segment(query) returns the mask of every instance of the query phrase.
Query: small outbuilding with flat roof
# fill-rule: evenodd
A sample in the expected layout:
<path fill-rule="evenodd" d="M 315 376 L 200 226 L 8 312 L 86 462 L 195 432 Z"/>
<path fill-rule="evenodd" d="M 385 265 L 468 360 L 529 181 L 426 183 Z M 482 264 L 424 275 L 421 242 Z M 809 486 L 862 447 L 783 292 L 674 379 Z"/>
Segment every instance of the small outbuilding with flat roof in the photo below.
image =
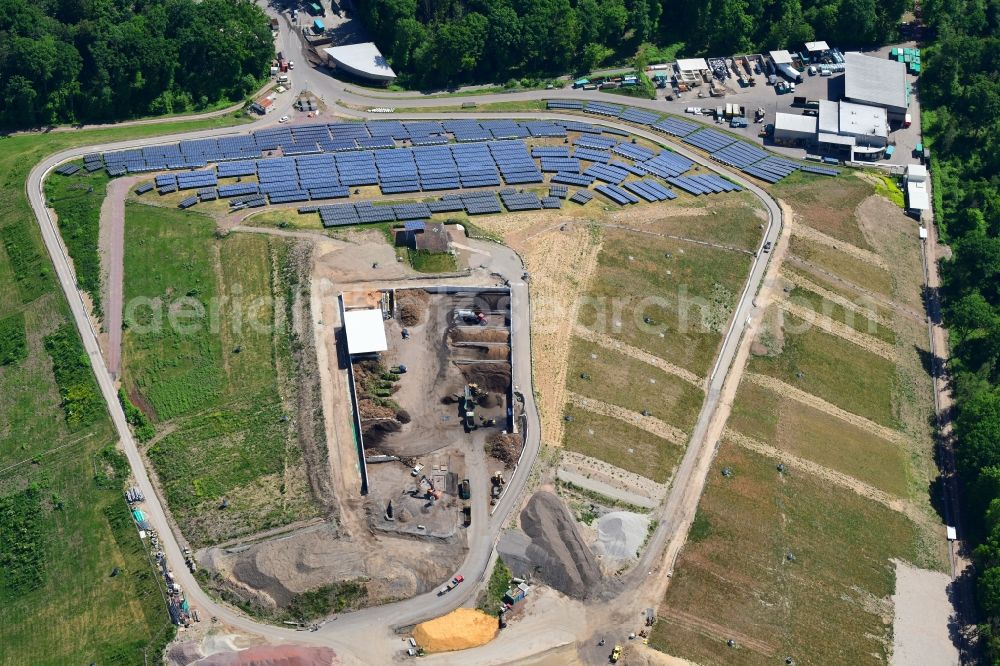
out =
<path fill-rule="evenodd" d="M 778 112 L 775 117 L 774 130 L 774 142 L 783 145 L 797 145 L 814 141 L 817 133 L 817 118 L 813 116 L 784 113 Z"/>
<path fill-rule="evenodd" d="M 844 98 L 853 103 L 882 107 L 887 112 L 889 119 L 902 121 L 909 105 L 909 85 L 906 79 L 905 64 L 888 59 L 871 57 L 855 52 L 845 54 Z"/>
<path fill-rule="evenodd" d="M 703 82 L 702 72 L 708 69 L 707 61 L 703 58 L 683 58 L 677 60 L 677 68 L 678 80 L 689 85 L 699 85 Z"/>
<path fill-rule="evenodd" d="M 344 312 L 344 326 L 348 351 L 351 356 L 373 354 L 388 350 L 384 319 L 381 308 L 367 308 L 363 309 L 348 310 Z"/>

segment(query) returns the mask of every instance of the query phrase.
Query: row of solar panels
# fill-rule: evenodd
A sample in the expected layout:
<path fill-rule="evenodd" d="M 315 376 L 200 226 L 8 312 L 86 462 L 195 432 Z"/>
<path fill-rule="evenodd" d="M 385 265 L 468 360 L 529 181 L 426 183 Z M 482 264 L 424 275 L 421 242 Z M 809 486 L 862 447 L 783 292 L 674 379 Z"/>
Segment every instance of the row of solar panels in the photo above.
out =
<path fill-rule="evenodd" d="M 803 165 L 783 159 L 780 167 L 774 162 L 762 164 L 765 160 L 781 160 L 754 145 L 741 141 L 732 136 L 687 120 L 671 117 L 661 117 L 656 113 L 640 109 L 602 102 L 588 102 L 549 100 L 546 105 L 550 109 L 568 109 L 617 118 L 638 124 L 647 125 L 663 133 L 679 137 L 685 142 L 709 152 L 714 159 L 768 182 L 774 183 L 796 170 L 823 175 L 839 176 L 839 170 Z M 638 150 L 647 150 L 640 146 L 625 147 L 631 144 L 619 144 L 613 151 L 638 161 L 642 159 Z M 581 137 L 576 144 L 594 148 L 600 147 L 608 140 L 601 137 Z"/>

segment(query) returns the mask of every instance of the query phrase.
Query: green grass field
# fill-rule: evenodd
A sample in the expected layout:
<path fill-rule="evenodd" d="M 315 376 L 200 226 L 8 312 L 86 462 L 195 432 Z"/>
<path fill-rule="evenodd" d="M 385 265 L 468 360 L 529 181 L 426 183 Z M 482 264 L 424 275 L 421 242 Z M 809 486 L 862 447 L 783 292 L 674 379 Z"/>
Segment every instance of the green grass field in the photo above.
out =
<path fill-rule="evenodd" d="M 658 233 L 717 243 L 749 251 L 756 250 L 761 240 L 763 232 L 759 225 L 766 223 L 764 218 L 757 215 L 760 210 L 759 202 L 747 192 L 725 196 L 708 202 L 692 197 L 683 206 L 691 208 L 704 207 L 705 215 L 687 214 L 682 215 L 668 214 L 658 218 L 654 215 L 633 221 L 625 221 L 631 226 Z M 654 213 L 662 204 L 653 204 Z"/>
<path fill-rule="evenodd" d="M 101 205 L 104 199 L 109 178 L 104 170 L 88 173 L 82 170 L 71 176 L 52 175 L 45 181 L 45 193 L 47 204 L 55 210 L 60 232 L 73 263 L 79 288 L 90 295 L 96 314 L 100 317 L 102 312 L 101 295 L 101 269 L 98 251 L 98 240 Z"/>
<path fill-rule="evenodd" d="M 157 579 L 122 500 L 120 477 L 98 483 L 93 479 L 104 474 L 96 453 L 114 440 L 110 424 L 103 411 L 92 424 L 70 431 L 49 354 L 43 341 L 69 322 L 68 309 L 56 282 L 24 190 L 28 171 L 45 156 L 74 146 L 230 125 L 241 120 L 230 117 L 96 130 L 25 134 L 0 138 L 0 282 L 0 321 L 13 317 L 23 321 L 24 353 L 17 361 L 0 367 L 0 505 L 17 513 L 29 507 L 33 512 L 34 552 L 28 562 L 40 574 L 30 589 L 0 584 L 0 664 L 138 664 L 156 661 L 160 648 L 173 634 Z M 0 560 L 10 557 L 6 530 L 0 537 Z M 42 490 L 38 505 L 23 494 L 34 484 Z M 110 578 L 113 567 L 120 567 L 120 575 Z"/>
<path fill-rule="evenodd" d="M 277 321 L 275 296 L 285 292 L 273 274 L 288 252 L 285 242 L 258 235 L 238 234 L 222 239 L 214 239 L 214 221 L 196 213 L 131 203 L 126 207 L 125 301 L 155 303 L 163 324 L 156 326 L 152 308 L 145 306 L 127 312 L 124 346 L 125 386 L 136 405 L 147 410 L 161 431 L 172 431 L 147 449 L 175 517 L 191 544 L 203 545 L 316 515 L 304 478 L 302 458 L 285 415 L 283 395 L 287 387 L 279 384 L 279 372 L 291 373 L 289 331 L 283 317 Z M 188 313 L 177 325 L 170 324 L 170 313 Z M 229 502 L 226 511 L 218 510 L 223 501 Z"/>
<path fill-rule="evenodd" d="M 909 497 L 909 453 L 904 445 L 891 442 L 815 409 L 784 397 L 750 382 L 745 382 L 740 385 L 728 427 L 780 449 L 856 478 L 874 487 L 901 498 Z"/>
<path fill-rule="evenodd" d="M 888 271 L 829 246 L 793 234 L 788 245 L 791 253 L 817 266 L 861 287 L 880 294 L 887 295 L 892 294 L 892 276 Z"/>
<path fill-rule="evenodd" d="M 702 664 L 782 664 L 787 656 L 800 664 L 884 664 L 892 643 L 891 631 L 877 610 L 895 588 L 891 558 L 903 558 L 923 566 L 915 527 L 905 517 L 854 494 L 793 470 L 779 475 L 773 462 L 724 442 L 699 506 L 699 538 L 689 543 L 680 556 L 650 644 L 670 654 Z M 719 471 L 728 465 L 735 473 L 729 479 Z M 736 639 L 736 648 L 727 647 L 728 638 Z"/>
<path fill-rule="evenodd" d="M 693 427 L 704 397 L 703 391 L 689 383 L 654 366 L 574 336 L 571 342 L 568 364 L 567 387 L 570 391 L 636 412 L 647 409 L 657 418 L 687 432 Z"/>
<path fill-rule="evenodd" d="M 894 344 L 896 340 L 895 331 L 871 319 L 831 301 L 828 301 L 818 294 L 802 287 L 796 286 L 788 294 L 788 299 L 794 303 L 807 308 L 819 315 L 823 315 L 848 326 L 859 332 L 870 335 L 890 344 Z M 876 308 L 872 308 L 871 312 L 877 312 Z"/>
<path fill-rule="evenodd" d="M 702 376 L 709 372 L 733 307 L 745 282 L 751 260 L 748 256 L 617 229 L 606 229 L 596 271 L 578 320 L 582 325 L 596 329 Z"/>
<path fill-rule="evenodd" d="M 563 443 L 565 448 L 603 461 L 661 483 L 667 482 L 684 453 L 684 448 L 621 420 L 592 413 L 568 404 L 565 413 L 573 418 L 566 422 Z"/>
<path fill-rule="evenodd" d="M 804 332 L 786 330 L 783 351 L 776 357 L 756 356 L 747 365 L 750 371 L 768 375 L 821 398 L 845 410 L 865 417 L 885 426 L 898 427 L 897 419 L 892 406 L 892 400 L 896 371 L 892 362 L 866 351 L 847 341 L 811 326 Z M 786 325 L 801 328 L 803 321 L 791 315 L 786 315 Z"/>
<path fill-rule="evenodd" d="M 865 249 L 870 249 L 854 216 L 854 211 L 858 204 L 876 191 L 872 184 L 851 174 L 843 175 L 835 180 L 813 177 L 797 171 L 771 187 L 775 194 L 785 200 L 791 202 L 802 223 L 826 234 Z"/>

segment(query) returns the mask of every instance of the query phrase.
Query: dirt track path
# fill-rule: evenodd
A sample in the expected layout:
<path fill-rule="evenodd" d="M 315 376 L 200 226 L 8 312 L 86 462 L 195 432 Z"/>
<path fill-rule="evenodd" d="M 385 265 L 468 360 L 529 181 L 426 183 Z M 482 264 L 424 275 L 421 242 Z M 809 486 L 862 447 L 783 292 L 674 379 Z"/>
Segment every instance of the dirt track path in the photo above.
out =
<path fill-rule="evenodd" d="M 687 434 L 673 426 L 651 416 L 643 416 L 638 413 L 623 408 L 567 391 L 568 400 L 578 407 L 596 414 L 613 418 L 632 424 L 641 429 L 680 446 L 685 446 L 688 438 Z"/>
<path fill-rule="evenodd" d="M 624 354 L 642 362 L 656 367 L 689 383 L 703 390 L 705 386 L 705 379 L 698 376 L 686 369 L 682 368 L 654 355 L 578 324 L 573 331 L 574 335 L 585 340 Z"/>
<path fill-rule="evenodd" d="M 870 250 L 866 250 L 818 231 L 812 228 L 794 221 L 791 226 L 793 235 L 822 244 L 847 254 L 861 261 L 891 272 L 891 268 L 883 258 Z"/>
<path fill-rule="evenodd" d="M 841 295 L 826 289 L 798 273 L 790 272 L 782 272 L 782 278 L 796 286 L 812 292 L 831 302 L 888 328 L 893 326 L 892 320 L 882 315 L 873 307 L 866 307 Z"/>
<path fill-rule="evenodd" d="M 788 301 L 780 302 L 780 307 L 791 314 L 815 325 L 827 332 L 894 363 L 898 362 L 898 357 L 893 346 L 873 336 L 862 333 L 849 326 L 824 315 L 818 313 L 814 310 Z"/>
<path fill-rule="evenodd" d="M 131 187 L 140 176 L 113 179 L 108 185 L 107 192 L 101 207 L 99 229 L 99 253 L 101 261 L 104 321 L 104 328 L 106 332 L 105 357 L 110 372 L 116 380 L 120 378 L 121 370 L 124 263 L 124 210 L 125 200 Z"/>
<path fill-rule="evenodd" d="M 682 611 L 673 608 L 663 607 L 660 612 L 662 618 L 684 629 L 700 634 L 720 643 L 731 639 L 736 641 L 739 646 L 753 651 L 767 657 L 773 656 L 777 647 L 739 632 L 735 632 L 729 628 Z"/>
<path fill-rule="evenodd" d="M 904 514 L 919 524 L 925 523 L 927 519 L 908 502 L 890 495 L 855 478 L 762 442 L 727 428 L 724 433 L 726 438 L 747 449 L 766 457 L 786 464 L 791 472 L 800 469 L 814 476 L 823 479 L 866 498 L 879 503 L 894 511 Z"/>
<path fill-rule="evenodd" d="M 904 445 L 908 442 L 906 436 L 899 432 L 870 420 L 842 409 L 814 395 L 801 390 L 772 377 L 754 373 L 747 373 L 747 379 L 757 385 L 767 389 L 849 423 L 865 431 L 899 445 Z"/>

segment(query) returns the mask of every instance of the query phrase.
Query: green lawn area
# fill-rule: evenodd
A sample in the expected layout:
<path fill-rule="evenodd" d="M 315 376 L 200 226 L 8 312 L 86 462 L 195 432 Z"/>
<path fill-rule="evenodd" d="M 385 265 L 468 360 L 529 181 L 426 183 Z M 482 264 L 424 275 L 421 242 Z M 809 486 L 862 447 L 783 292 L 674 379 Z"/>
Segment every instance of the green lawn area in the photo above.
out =
<path fill-rule="evenodd" d="M 122 477 L 95 482 L 95 469 L 102 478 L 105 466 L 96 454 L 115 439 L 103 409 L 94 422 L 71 432 L 44 340 L 70 321 L 67 305 L 58 287 L 24 190 L 28 171 L 45 156 L 74 146 L 231 125 L 241 120 L 227 117 L 95 130 L 23 134 L 0 138 L 0 282 L 0 321 L 12 317 L 23 322 L 24 352 L 17 361 L 0 367 L 0 503 L 4 528 L 21 523 L 25 511 L 32 513 L 30 558 L 15 566 L 6 540 L 11 531 L 0 532 L 0 577 L 0 664 L 138 664 L 155 661 L 163 643 L 173 635 L 154 569 L 150 566 L 121 496 Z M 10 572 L 25 565 L 38 571 L 31 586 L 8 585 Z M 41 495 L 31 496 L 30 489 L 34 483 Z M 120 575 L 110 578 L 113 567 L 119 567 Z M 83 377 L 71 372 L 70 379 Z"/>
<path fill-rule="evenodd" d="M 572 337 L 568 364 L 567 388 L 573 392 L 636 412 L 647 409 L 657 418 L 689 433 L 697 418 L 704 396 L 703 391 L 689 383 L 656 367 L 577 337 Z M 585 373 L 589 378 L 582 378 Z"/>
<path fill-rule="evenodd" d="M 774 194 L 791 203 L 802 223 L 828 235 L 865 249 L 870 249 L 854 216 L 854 211 L 858 204 L 873 193 L 875 189 L 871 183 L 851 174 L 845 174 L 833 179 L 808 175 L 801 172 L 795 172 L 771 187 Z"/>
<path fill-rule="evenodd" d="M 905 498 L 909 496 L 909 455 L 904 445 L 893 443 L 834 417 L 780 395 L 750 382 L 742 382 L 728 424 L 730 428 L 793 454 L 846 474 L 897 497 Z"/>
<path fill-rule="evenodd" d="M 866 351 L 847 341 L 824 332 L 813 326 L 802 332 L 804 321 L 786 313 L 786 328 L 783 351 L 776 357 L 759 356 L 752 358 L 748 366 L 750 371 L 768 375 L 821 398 L 847 411 L 863 416 L 888 427 L 898 427 L 897 417 L 891 404 L 897 369 L 892 362 Z"/>
<path fill-rule="evenodd" d="M 603 461 L 661 483 L 667 482 L 684 453 L 684 448 L 621 420 L 592 413 L 568 404 L 565 411 L 573 420 L 566 422 L 563 443 L 565 448 Z"/>
<path fill-rule="evenodd" d="M 894 593 L 894 575 L 890 558 L 902 558 L 922 566 L 935 566 L 934 562 L 922 562 L 916 527 L 905 517 L 857 495 L 804 474 L 776 472 L 774 462 L 724 442 L 700 503 L 698 539 L 688 543 L 682 552 L 650 642 L 653 647 L 700 664 L 781 664 L 787 656 L 800 664 L 885 664 L 892 643 L 891 626 L 884 623 L 876 610 L 878 602 Z M 719 470 L 728 466 L 735 472 L 731 478 L 724 477 Z M 738 642 L 736 648 L 727 647 L 726 640 L 732 637 Z"/>
<path fill-rule="evenodd" d="M 602 248 L 598 256 L 598 266 L 578 319 L 581 325 L 593 328 L 702 376 L 708 375 L 730 315 L 746 280 L 751 257 L 668 239 L 616 229 L 605 229 Z"/>
<path fill-rule="evenodd" d="M 422 273 L 443 273 L 454 272 L 457 268 L 457 262 L 455 256 L 448 253 L 436 253 L 425 250 L 416 250 L 410 249 L 407 253 L 411 267 L 415 270 Z"/>
<path fill-rule="evenodd" d="M 669 207 L 661 208 L 663 204 L 653 204 L 653 211 L 661 209 L 667 214 L 658 218 L 652 216 L 648 219 L 627 223 L 631 226 L 658 233 L 723 244 L 728 246 L 751 251 L 755 250 L 759 244 L 763 233 L 759 225 L 767 223 L 754 212 L 761 210 L 758 201 L 747 192 L 731 194 L 704 204 L 705 215 L 688 214 L 684 215 L 671 215 Z M 696 198 L 691 200 L 689 207 L 696 207 L 703 202 Z"/>
<path fill-rule="evenodd" d="M 110 180 L 105 170 L 88 173 L 82 169 L 72 176 L 51 175 L 45 182 L 45 192 L 47 203 L 55 210 L 60 232 L 74 265 L 79 287 L 91 296 L 96 314 L 100 317 L 102 312 L 101 295 L 101 270 L 98 249 L 98 238 L 101 206 L 105 197 L 107 185 Z"/>
<path fill-rule="evenodd" d="M 863 288 L 888 296 L 892 294 L 892 276 L 888 271 L 829 246 L 792 234 L 789 246 L 791 253 L 836 275 Z"/>
<path fill-rule="evenodd" d="M 276 320 L 277 297 L 287 288 L 272 270 L 286 259 L 288 250 L 285 241 L 252 234 L 238 234 L 215 240 L 213 220 L 197 213 L 131 203 L 126 207 L 125 302 L 159 303 L 156 312 L 187 312 L 180 326 L 170 324 L 170 314 L 163 314 L 163 325 L 156 325 L 147 306 L 126 314 L 127 329 L 124 342 L 125 386 L 136 404 L 147 409 L 159 428 L 174 430 L 148 449 L 173 513 L 186 537 L 195 545 L 203 545 L 315 515 L 304 475 L 304 465 L 291 423 L 283 418 L 286 411 L 284 400 L 291 388 L 277 378 L 295 372 L 291 367 L 289 331 L 284 317 Z M 225 512 L 218 509 L 224 500 L 229 503 Z"/>
<path fill-rule="evenodd" d="M 871 335 L 890 344 L 894 344 L 896 340 L 895 332 L 890 328 L 882 325 L 875 320 L 863 316 L 836 303 L 829 301 L 812 291 L 796 286 L 788 295 L 788 299 L 795 304 L 806 307 L 817 314 L 827 316 L 836 321 L 845 324 L 859 332 Z M 873 307 L 872 312 L 876 312 Z"/>

